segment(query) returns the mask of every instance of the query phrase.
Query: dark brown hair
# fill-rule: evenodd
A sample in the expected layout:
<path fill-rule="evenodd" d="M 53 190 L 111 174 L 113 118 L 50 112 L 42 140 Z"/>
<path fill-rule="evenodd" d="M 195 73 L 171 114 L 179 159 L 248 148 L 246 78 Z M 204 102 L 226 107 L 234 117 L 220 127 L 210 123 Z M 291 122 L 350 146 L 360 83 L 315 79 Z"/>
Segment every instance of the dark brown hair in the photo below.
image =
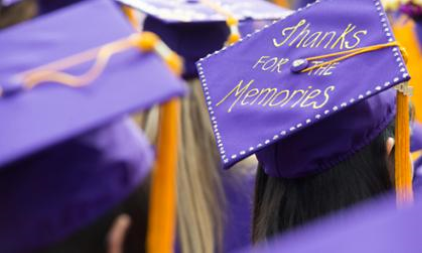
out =
<path fill-rule="evenodd" d="M 253 223 L 253 242 L 263 241 L 277 233 L 281 233 L 315 219 L 377 195 L 391 190 L 393 186 L 389 171 L 394 167 L 394 154 L 387 158 L 386 142 L 389 137 L 394 137 L 394 120 L 372 143 L 361 150 L 348 159 L 328 170 L 314 175 L 292 179 L 278 178 L 267 176 L 262 168 L 258 169 L 256 181 Z"/>

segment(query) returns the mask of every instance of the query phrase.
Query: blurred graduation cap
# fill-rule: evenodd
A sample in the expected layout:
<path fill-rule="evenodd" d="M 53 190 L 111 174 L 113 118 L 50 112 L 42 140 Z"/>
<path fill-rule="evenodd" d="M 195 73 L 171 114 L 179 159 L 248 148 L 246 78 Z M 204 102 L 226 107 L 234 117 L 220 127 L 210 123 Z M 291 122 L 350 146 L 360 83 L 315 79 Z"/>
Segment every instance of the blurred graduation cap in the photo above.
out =
<path fill-rule="evenodd" d="M 210 53 L 223 47 L 226 41 L 232 42 L 236 41 L 239 37 L 245 36 L 250 33 L 291 13 L 287 10 L 262 0 L 249 0 L 245 1 L 227 0 L 220 1 L 212 0 L 149 0 L 145 1 L 137 0 L 118 0 L 119 2 L 132 7 L 148 15 L 144 23 L 144 30 L 155 32 L 173 50 L 183 57 L 185 63 L 184 78 L 191 78 L 197 77 L 195 62 Z"/>
<path fill-rule="evenodd" d="M 106 0 L 89 0 L 4 30 L 0 34 L 0 46 L 2 53 L 0 64 L 0 114 L 3 118 L 0 128 L 0 197 L 2 201 L 0 223 L 0 252 L 15 252 L 30 251 L 61 239 L 91 222 L 120 201 L 137 186 L 152 165 L 152 152 L 144 137 L 136 132 L 133 125 L 120 120 L 123 115 L 146 109 L 185 93 L 186 88 L 165 63 L 160 55 L 147 51 L 153 47 L 143 39 L 152 38 L 146 34 L 134 34 L 130 24 L 113 2 Z"/>
<path fill-rule="evenodd" d="M 406 196 L 411 196 L 411 173 L 409 157 L 409 132 L 408 95 L 410 91 L 406 83 L 410 78 L 399 46 L 395 39 L 380 1 L 352 0 L 323 1 L 308 6 L 243 40 L 200 60 L 197 64 L 214 132 L 224 167 L 228 168 L 240 160 L 255 153 L 267 174 L 274 177 L 294 178 L 313 174 L 330 168 L 351 156 L 369 143 L 387 127 L 397 114 L 396 131 L 396 183 L 397 189 Z M 393 86 L 399 90 L 397 97 Z"/>
<path fill-rule="evenodd" d="M 422 232 L 422 219 L 420 215 L 422 208 L 422 202 L 418 199 L 414 206 L 410 208 L 396 209 L 393 196 L 385 196 L 367 203 L 362 204 L 352 209 L 345 210 L 328 218 L 322 219 L 269 241 L 264 244 L 238 252 L 252 252 L 269 253 L 278 252 L 301 253 L 309 252 L 318 253 L 354 253 L 358 252 L 367 253 L 377 253 L 388 252 L 392 253 L 407 252 L 419 252 L 421 248 L 420 241 L 420 235 Z"/>

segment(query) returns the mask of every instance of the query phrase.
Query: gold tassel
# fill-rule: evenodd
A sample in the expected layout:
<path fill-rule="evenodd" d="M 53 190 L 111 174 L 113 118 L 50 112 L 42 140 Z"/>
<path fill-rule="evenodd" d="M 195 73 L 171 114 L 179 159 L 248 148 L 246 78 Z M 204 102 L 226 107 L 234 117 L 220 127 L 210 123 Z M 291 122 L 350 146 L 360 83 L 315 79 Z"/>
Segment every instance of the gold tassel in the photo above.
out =
<path fill-rule="evenodd" d="M 152 184 L 151 188 L 150 199 L 147 241 L 147 252 L 152 253 L 164 253 L 173 252 L 174 246 L 176 220 L 176 175 L 178 147 L 178 132 L 180 109 L 180 99 L 174 99 L 161 106 L 159 133 L 158 140 L 158 154 L 155 168 L 152 175 Z"/>
<path fill-rule="evenodd" d="M 140 32 L 141 28 L 140 25 L 140 21 L 137 16 L 136 10 L 128 6 L 123 6 L 122 9 L 124 13 L 128 18 L 129 21 L 132 26 L 136 31 Z"/>
<path fill-rule="evenodd" d="M 157 148 L 157 158 L 152 175 L 150 194 L 147 232 L 146 249 L 147 253 L 170 253 L 174 251 L 175 232 L 176 222 L 176 180 L 177 172 L 179 132 L 180 109 L 180 99 L 176 98 L 160 106 L 160 117 Z M 183 63 L 180 57 L 166 46 L 155 33 L 148 32 L 143 32 L 137 44 L 140 49 L 146 52 L 154 51 L 165 61 L 169 68 L 175 75 L 180 76 L 183 70 Z M 136 16 L 134 10 L 128 7 L 124 7 L 123 10 L 128 17 L 133 27 L 138 31 L 140 30 L 140 23 Z"/>
<path fill-rule="evenodd" d="M 410 138 L 409 115 L 409 88 L 407 82 L 399 85 L 397 93 L 397 106 L 395 144 L 395 183 L 397 202 L 400 205 L 408 204 L 413 202 L 412 176 L 410 154 Z"/>

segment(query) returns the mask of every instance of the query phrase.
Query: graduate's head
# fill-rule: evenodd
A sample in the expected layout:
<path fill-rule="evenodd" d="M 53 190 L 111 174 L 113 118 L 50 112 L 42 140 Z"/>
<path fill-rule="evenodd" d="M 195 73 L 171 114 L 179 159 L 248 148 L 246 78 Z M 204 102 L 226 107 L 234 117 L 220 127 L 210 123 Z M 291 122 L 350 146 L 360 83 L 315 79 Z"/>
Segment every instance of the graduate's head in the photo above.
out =
<path fill-rule="evenodd" d="M 258 169 L 256 183 L 253 228 L 253 241 L 258 242 L 306 223 L 312 220 L 350 206 L 356 203 L 386 192 L 393 189 L 394 173 L 394 135 L 395 131 L 394 120 L 390 120 L 387 126 L 381 130 L 374 139 L 342 161 L 331 167 L 316 173 L 293 178 L 274 177 L 266 175 L 262 162 Z M 323 144 L 318 148 L 325 148 Z M 333 138 L 338 137 L 333 134 Z"/>
<path fill-rule="evenodd" d="M 121 1 L 146 14 L 146 18 L 143 24 L 143 29 L 157 33 L 166 44 L 180 55 L 184 61 L 184 71 L 183 76 L 189 84 L 191 91 L 189 95 L 182 100 L 180 156 L 179 155 L 178 179 L 178 235 L 182 252 L 214 252 L 220 249 L 226 237 L 223 234 L 225 204 L 218 155 L 204 98 L 199 81 L 195 63 L 198 59 L 223 47 L 230 36 L 232 30 L 226 22 L 229 13 L 233 14 L 239 23 L 234 30 L 243 37 L 268 24 L 286 15 L 289 11 L 262 0 L 234 1 L 227 0 L 221 1 L 167 1 L 148 0 L 137 3 L 129 1 Z M 147 133 L 154 139 L 157 120 L 157 111 L 153 110 L 144 117 L 142 122 Z"/>
<path fill-rule="evenodd" d="M 199 0 L 187 1 L 146 0 L 138 3 L 131 1 L 121 1 L 122 3 L 127 4 L 147 15 L 143 24 L 143 30 L 151 31 L 159 35 L 164 42 L 184 59 L 184 68 L 183 77 L 186 79 L 195 79 L 199 76 L 194 64 L 197 60 L 222 48 L 225 44 L 229 44 L 236 41 L 240 38 L 245 37 L 266 25 L 287 15 L 290 11 L 263 0 L 251 0 L 237 1 L 225 0 L 219 1 L 209 0 L 197 1 Z"/>
<path fill-rule="evenodd" d="M 128 197 L 132 194 L 141 195 L 136 191 L 153 167 L 154 156 L 151 144 L 127 118 L 132 113 L 142 111 L 185 93 L 185 86 L 170 70 L 158 54 L 139 49 L 132 39 L 145 35 L 134 35 L 132 27 L 114 2 L 103 0 L 82 1 L 67 8 L 0 31 L 0 46 L 2 50 L 2 60 L 0 64 L 0 113 L 5 120 L 1 123 L 0 170 L 2 213 L 0 220 L 0 252 L 33 252 L 41 249 L 64 252 L 58 249 L 70 249 L 69 252 L 100 252 L 106 245 L 106 236 L 114 219 L 123 213 L 127 213 L 132 221 L 133 233 L 128 230 L 128 238 L 132 238 L 138 249 L 142 249 L 143 230 L 146 225 L 144 218 L 146 203 L 139 203 L 138 197 Z M 117 228 L 128 225 L 128 218 L 117 218 Z M 103 32 L 99 27 L 107 27 L 107 33 Z M 89 22 L 94 15 L 97 22 Z"/>
<path fill-rule="evenodd" d="M 110 242 L 108 237 L 114 221 L 119 215 L 128 214 L 132 222 L 126 233 L 127 238 L 122 247 L 133 250 L 127 252 L 142 252 L 146 233 L 148 198 L 146 189 L 140 188 L 152 168 L 153 152 L 148 142 L 129 119 L 121 119 L 87 132 L 79 136 L 3 166 L 0 172 L 0 195 L 4 202 L 2 206 L 2 218 L 0 219 L 1 249 L 6 252 L 14 252 L 40 250 L 40 252 L 105 252 Z"/>
<path fill-rule="evenodd" d="M 322 0 L 304 8 L 248 38 L 199 61 L 197 65 L 223 164 L 227 168 L 251 154 L 256 154 L 261 166 L 257 184 L 256 207 L 261 209 L 256 211 L 255 223 L 262 232 L 255 236 L 255 240 L 284 229 L 390 189 L 394 180 L 399 201 L 411 200 L 411 173 L 409 157 L 409 121 L 408 88 L 406 84 L 409 78 L 400 46 L 395 40 L 380 1 L 355 0 L 351 1 L 339 0 L 326 1 Z M 280 229 L 275 221 L 280 219 L 280 211 L 285 215 Z M 389 156 L 397 154 L 392 161 Z"/>
<path fill-rule="evenodd" d="M 317 173 L 293 178 L 273 177 L 266 174 L 261 163 L 256 182 L 255 208 L 253 240 L 257 242 L 305 223 L 311 220 L 349 206 L 358 202 L 392 190 L 395 182 L 395 164 L 394 160 L 395 154 L 395 123 L 394 118 L 367 144 L 356 152 L 352 152 L 350 156 L 332 167 Z M 420 147 L 420 136 L 414 133 L 412 137 L 412 151 Z M 415 132 L 420 131 L 419 127 L 411 127 Z M 409 116 L 413 117 L 413 108 L 411 108 Z M 333 138 L 339 137 L 333 131 Z M 321 144 L 322 149 L 325 144 Z M 275 144 L 273 148 L 277 148 Z"/>

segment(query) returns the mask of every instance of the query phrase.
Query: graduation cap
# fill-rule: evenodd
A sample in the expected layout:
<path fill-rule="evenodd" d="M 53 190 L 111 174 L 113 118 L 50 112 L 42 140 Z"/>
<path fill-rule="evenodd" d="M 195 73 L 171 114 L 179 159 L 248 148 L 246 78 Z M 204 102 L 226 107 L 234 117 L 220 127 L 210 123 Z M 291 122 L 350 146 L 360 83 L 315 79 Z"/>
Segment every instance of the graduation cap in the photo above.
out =
<path fill-rule="evenodd" d="M 389 252 L 419 252 L 421 248 L 420 241 L 420 235 L 422 231 L 422 220 L 420 213 L 422 210 L 422 204 L 419 199 L 412 208 L 396 209 L 393 196 L 385 196 L 383 197 L 336 214 L 330 217 L 315 222 L 304 227 L 279 236 L 272 240 L 260 245 L 259 244 L 252 248 L 238 251 L 244 253 L 249 252 L 272 253 L 278 252 L 301 253 L 309 252 L 318 253 L 345 253 L 368 252 L 374 253 Z"/>
<path fill-rule="evenodd" d="M 122 115 L 146 109 L 185 93 L 186 89 L 182 82 L 171 71 L 166 62 L 170 53 L 149 34 L 135 34 L 128 21 L 113 2 L 105 0 L 92 0 L 83 2 L 25 23 L 3 30 L 0 34 L 0 46 L 2 53 L 0 64 L 0 113 L 3 119 L 0 128 L 0 194 L 2 199 L 0 225 L 0 252 L 30 251 L 60 240 L 91 222 L 120 201 L 138 185 L 152 165 L 152 152 L 144 137 L 138 133 L 132 124 L 121 120 Z M 152 52 L 158 44 L 168 55 Z"/>
<path fill-rule="evenodd" d="M 406 197 L 411 195 L 411 173 L 409 157 L 409 128 L 408 99 L 409 87 L 405 84 L 410 78 L 399 46 L 395 39 L 383 8 L 378 0 L 325 0 L 308 6 L 245 39 L 201 59 L 197 65 L 217 143 L 224 166 L 228 168 L 240 160 L 255 153 L 267 174 L 274 177 L 294 178 L 316 173 L 332 167 L 366 146 L 387 127 L 397 114 L 396 133 L 396 186 L 402 194 L 405 187 Z M 396 108 L 396 93 L 393 87 L 399 88 Z"/>
<path fill-rule="evenodd" d="M 222 48 L 226 42 L 231 43 L 263 26 L 264 26 L 291 13 L 287 10 L 262 0 L 249 0 L 245 1 L 227 0 L 220 1 L 212 0 L 199 0 L 195 1 L 185 0 L 159 0 L 161 1 L 151 0 L 144 1 L 138 0 L 118 0 L 119 2 L 132 7 L 146 14 L 147 18 L 144 22 L 144 30 L 155 32 L 173 50 L 183 57 L 185 63 L 184 78 L 190 78 L 197 77 L 195 62 L 209 53 Z"/>

